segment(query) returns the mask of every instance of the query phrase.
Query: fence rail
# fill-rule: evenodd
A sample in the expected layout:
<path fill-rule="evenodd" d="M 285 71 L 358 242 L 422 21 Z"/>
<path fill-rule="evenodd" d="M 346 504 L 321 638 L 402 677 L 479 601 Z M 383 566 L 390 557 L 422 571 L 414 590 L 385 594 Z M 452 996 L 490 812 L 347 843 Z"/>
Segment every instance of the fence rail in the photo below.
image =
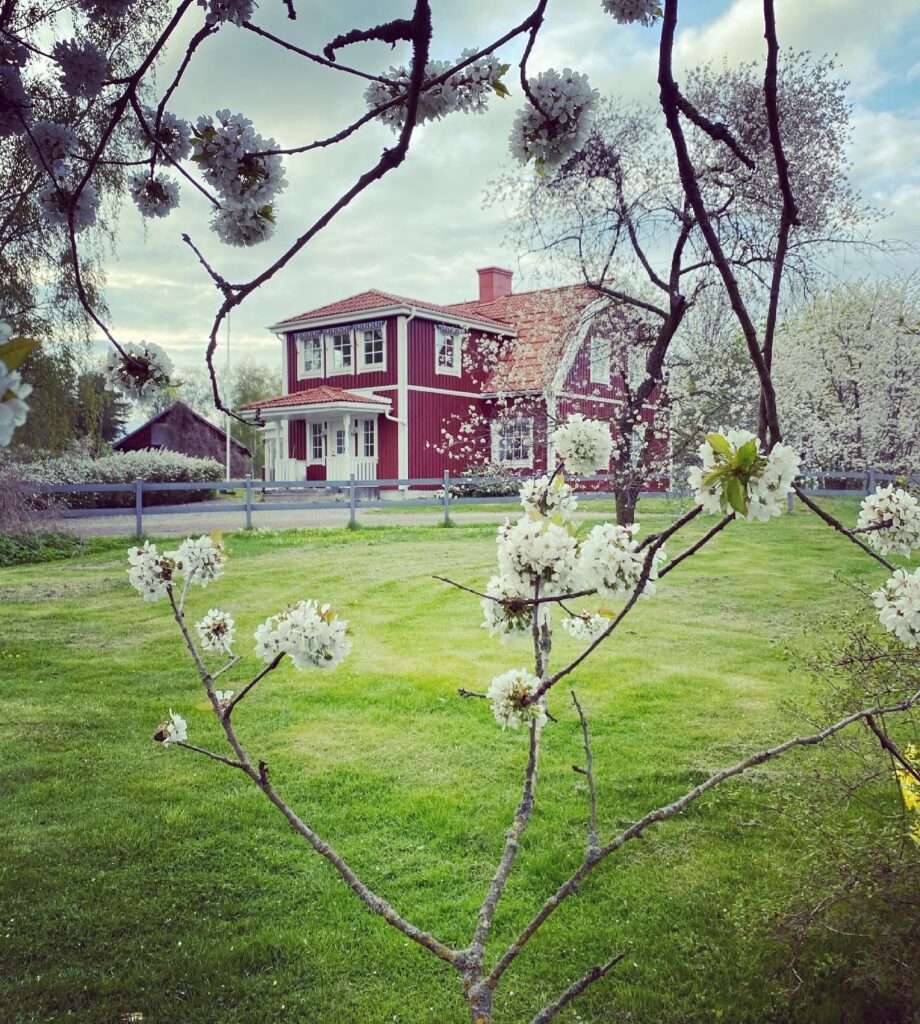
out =
<path fill-rule="evenodd" d="M 452 488 L 507 483 L 507 478 L 491 476 L 471 477 L 452 477 L 446 470 L 442 477 L 363 480 L 353 476 L 340 480 L 300 480 L 264 482 L 247 475 L 244 479 L 201 482 L 149 482 L 138 479 L 130 483 L 97 483 L 33 485 L 32 494 L 134 493 L 134 507 L 77 509 L 63 509 L 60 514 L 67 518 L 126 516 L 134 514 L 136 535 L 142 535 L 144 516 L 167 514 L 202 514 L 220 512 L 244 512 L 246 529 L 251 529 L 254 510 L 272 511 L 348 509 L 350 526 L 357 525 L 357 509 L 406 507 L 419 508 L 441 507 L 445 524 L 450 521 L 450 509 L 455 505 L 495 504 L 507 502 L 513 495 L 462 497 L 451 493 Z M 804 470 L 799 477 L 808 485 L 802 489 L 811 496 L 860 496 L 872 493 L 877 485 L 901 479 L 897 475 L 870 470 L 866 472 Z M 144 493 L 195 491 L 243 491 L 243 500 L 144 506 Z M 264 494 L 277 491 L 308 493 L 312 491 L 327 493 L 324 501 L 257 501 Z M 410 489 L 439 487 L 439 492 L 423 491 L 401 499 L 379 497 L 380 488 Z M 640 492 L 639 498 L 688 498 L 689 490 L 654 490 Z M 579 490 L 579 500 L 613 499 L 614 492 L 592 488 Z M 612 474 L 599 474 L 589 478 L 574 478 L 574 484 L 613 482 Z M 854 481 L 854 487 L 815 487 L 817 481 Z M 788 507 L 793 512 L 793 499 L 790 493 Z M 920 483 L 920 477 L 909 477 L 910 482 Z M 368 496 L 367 491 L 377 491 L 377 496 Z"/>

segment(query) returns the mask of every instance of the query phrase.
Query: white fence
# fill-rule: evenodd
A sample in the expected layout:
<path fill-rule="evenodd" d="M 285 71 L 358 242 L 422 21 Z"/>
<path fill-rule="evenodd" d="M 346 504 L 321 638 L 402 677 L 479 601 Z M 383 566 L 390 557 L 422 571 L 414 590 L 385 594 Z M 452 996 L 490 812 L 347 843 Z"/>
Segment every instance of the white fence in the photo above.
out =
<path fill-rule="evenodd" d="M 33 494 L 132 493 L 136 535 L 142 535 L 144 518 L 149 515 L 230 512 L 244 512 L 246 529 L 252 528 L 253 513 L 260 509 L 273 511 L 348 508 L 350 526 L 357 525 L 357 509 L 401 506 L 414 508 L 441 507 L 445 524 L 450 521 L 450 510 L 453 505 L 494 504 L 512 501 L 514 496 L 458 497 L 450 495 L 452 487 L 467 487 L 507 482 L 507 478 L 489 477 L 452 477 L 446 470 L 442 477 L 376 480 L 360 479 L 353 475 L 344 480 L 302 480 L 262 482 L 247 475 L 246 479 L 190 483 L 147 482 L 139 479 L 131 483 L 102 483 L 35 485 Z M 865 472 L 827 471 L 803 471 L 799 476 L 807 486 L 802 489 L 811 496 L 860 496 L 873 492 L 876 485 L 900 479 L 894 475 L 871 471 Z M 144 494 L 189 490 L 243 492 L 243 501 L 225 500 L 183 504 L 144 506 Z M 66 518 L 106 517 L 130 515 L 133 509 L 129 506 L 116 508 L 64 509 L 59 513 Z M 412 488 L 429 488 L 402 502 L 379 498 L 380 489 L 408 490 Z M 301 500 L 261 502 L 262 492 L 297 492 L 303 495 Z M 687 498 L 689 491 L 640 491 L 640 498 Z M 614 493 L 598 489 L 579 489 L 579 500 L 613 499 Z M 577 478 L 575 484 L 611 482 L 614 478 L 607 473 L 588 478 Z M 852 487 L 816 487 L 818 483 L 854 482 Z M 789 495 L 789 511 L 793 512 L 793 499 Z M 315 494 L 325 500 L 308 500 Z M 920 478 L 912 477 L 912 482 L 920 482 Z"/>

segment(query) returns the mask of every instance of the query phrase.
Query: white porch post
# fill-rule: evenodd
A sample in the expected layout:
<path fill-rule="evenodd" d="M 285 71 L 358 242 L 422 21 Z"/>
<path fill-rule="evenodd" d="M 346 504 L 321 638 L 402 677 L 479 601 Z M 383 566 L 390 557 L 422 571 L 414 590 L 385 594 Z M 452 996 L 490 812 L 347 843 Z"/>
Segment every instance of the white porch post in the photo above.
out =
<path fill-rule="evenodd" d="M 353 458 L 354 440 L 351 433 L 352 418 L 350 413 L 346 412 L 343 415 L 343 424 L 345 436 L 345 453 L 343 479 L 347 479 L 354 470 Z"/>

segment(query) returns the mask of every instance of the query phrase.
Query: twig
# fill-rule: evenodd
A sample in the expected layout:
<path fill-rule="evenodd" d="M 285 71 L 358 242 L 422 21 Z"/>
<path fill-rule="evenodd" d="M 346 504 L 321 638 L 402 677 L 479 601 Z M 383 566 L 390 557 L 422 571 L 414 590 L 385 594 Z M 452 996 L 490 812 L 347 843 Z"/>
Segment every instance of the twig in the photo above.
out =
<path fill-rule="evenodd" d="M 813 512 L 828 525 L 845 536 L 890 571 L 895 572 L 894 565 L 864 542 L 836 518 L 813 501 L 809 497 L 798 485 L 794 485 L 793 490 L 797 497 Z"/>
<path fill-rule="evenodd" d="M 183 741 L 179 741 L 175 745 L 203 755 L 213 760 L 231 767 L 245 771 L 245 765 L 240 761 L 231 759 L 202 747 Z"/>
<path fill-rule="evenodd" d="M 284 656 L 284 653 L 278 653 L 272 661 L 253 678 L 233 699 L 223 711 L 223 716 L 228 719 L 235 708 L 260 681 L 277 668 Z"/>
<path fill-rule="evenodd" d="M 905 758 L 893 743 L 883 729 L 880 728 L 876 722 L 874 716 L 870 714 L 866 716 L 866 723 L 879 740 L 883 749 L 887 750 L 892 757 L 901 764 L 904 769 L 920 784 L 920 770 Z"/>
<path fill-rule="evenodd" d="M 596 791 L 593 767 L 593 759 L 588 724 L 574 689 L 571 692 L 573 702 L 578 714 L 581 725 L 585 754 L 585 769 L 576 768 L 576 770 L 585 775 L 588 783 L 590 815 L 588 829 L 588 850 L 589 854 L 598 850 L 600 846 L 597 818 L 597 808 Z"/>
<path fill-rule="evenodd" d="M 553 1003 L 543 1009 L 532 1019 L 531 1024 L 547 1024 L 573 1000 L 591 985 L 602 978 L 626 956 L 626 951 L 621 951 L 604 964 L 593 968 L 579 980 L 575 982 Z"/>
<path fill-rule="evenodd" d="M 580 867 L 552 894 L 514 941 L 486 979 L 486 985 L 493 988 L 533 935 L 553 912 L 575 891 L 586 876 L 600 863 L 627 843 L 639 837 L 652 825 L 673 818 L 706 793 L 731 778 L 741 775 L 750 769 L 798 747 L 818 745 L 837 733 L 871 716 L 875 717 L 907 711 L 920 704 L 920 689 L 914 694 L 895 704 L 864 709 L 853 713 L 810 735 L 793 738 L 768 749 L 762 750 L 711 776 L 676 800 L 651 811 L 605 845 L 593 856 L 586 856 Z"/>
<path fill-rule="evenodd" d="M 659 571 L 658 575 L 660 579 L 687 558 L 694 554 L 710 540 L 730 524 L 735 517 L 733 512 L 718 522 L 697 541 L 671 560 Z"/>

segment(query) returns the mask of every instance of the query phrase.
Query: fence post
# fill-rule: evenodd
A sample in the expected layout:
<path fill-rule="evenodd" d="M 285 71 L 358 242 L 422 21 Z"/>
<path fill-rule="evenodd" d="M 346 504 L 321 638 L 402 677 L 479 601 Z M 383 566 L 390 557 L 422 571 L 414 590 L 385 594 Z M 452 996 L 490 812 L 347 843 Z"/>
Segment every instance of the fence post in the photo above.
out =
<path fill-rule="evenodd" d="M 866 494 L 869 495 L 873 494 L 876 488 L 876 472 L 874 467 L 869 467 L 867 474 L 867 487 Z"/>
<path fill-rule="evenodd" d="M 143 529 L 143 523 L 142 519 L 143 513 L 143 482 L 141 478 L 135 478 L 135 530 L 136 536 L 141 536 Z"/>
<path fill-rule="evenodd" d="M 349 528 L 354 529 L 356 526 L 356 498 L 355 475 L 351 473 L 349 483 Z"/>
<path fill-rule="evenodd" d="M 445 469 L 443 475 L 443 521 L 445 526 L 450 523 L 450 474 L 449 469 Z"/>
<path fill-rule="evenodd" d="M 791 491 L 787 493 L 787 511 L 790 515 L 794 513 L 794 493 Z"/>
<path fill-rule="evenodd" d="M 247 531 L 252 528 L 252 477 L 251 473 L 247 473 L 245 477 L 245 505 L 246 527 Z"/>

